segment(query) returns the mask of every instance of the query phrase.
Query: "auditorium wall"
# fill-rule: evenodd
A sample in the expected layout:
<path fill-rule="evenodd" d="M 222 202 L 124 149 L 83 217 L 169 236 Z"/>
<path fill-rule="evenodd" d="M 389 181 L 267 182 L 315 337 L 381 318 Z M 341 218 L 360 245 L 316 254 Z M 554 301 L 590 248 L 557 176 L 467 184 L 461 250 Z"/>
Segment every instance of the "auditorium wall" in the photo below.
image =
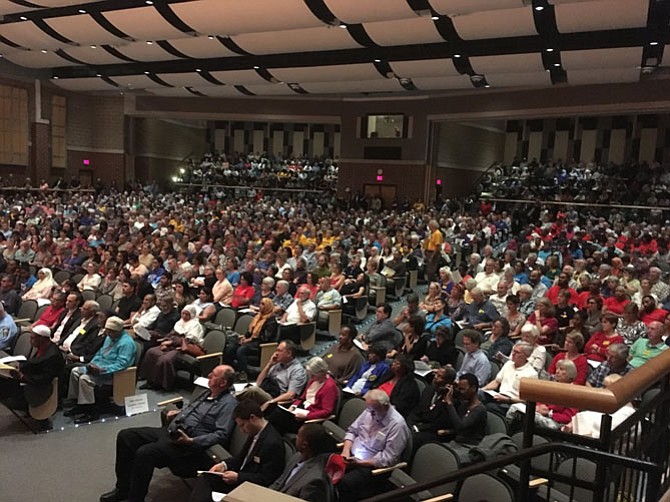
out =
<path fill-rule="evenodd" d="M 670 162 L 670 114 L 632 114 L 630 115 L 594 116 L 515 120 L 507 121 L 506 129 L 504 162 L 508 164 L 515 159 L 536 159 L 542 162 L 574 159 L 581 162 L 614 163 L 619 164 L 633 160 L 640 162 Z"/>

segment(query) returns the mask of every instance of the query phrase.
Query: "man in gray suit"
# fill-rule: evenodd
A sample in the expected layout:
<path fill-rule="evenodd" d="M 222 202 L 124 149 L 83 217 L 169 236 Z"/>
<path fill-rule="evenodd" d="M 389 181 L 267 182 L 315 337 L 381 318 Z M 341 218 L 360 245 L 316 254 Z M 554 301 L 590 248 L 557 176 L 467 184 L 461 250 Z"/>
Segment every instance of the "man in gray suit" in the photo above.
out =
<path fill-rule="evenodd" d="M 305 424 L 298 431 L 296 441 L 296 448 L 298 452 L 288 463 L 283 473 L 269 488 L 300 499 L 312 502 L 330 502 L 333 498 L 333 488 L 329 478 L 324 471 L 334 445 L 332 439 L 326 433 L 321 424 Z"/>

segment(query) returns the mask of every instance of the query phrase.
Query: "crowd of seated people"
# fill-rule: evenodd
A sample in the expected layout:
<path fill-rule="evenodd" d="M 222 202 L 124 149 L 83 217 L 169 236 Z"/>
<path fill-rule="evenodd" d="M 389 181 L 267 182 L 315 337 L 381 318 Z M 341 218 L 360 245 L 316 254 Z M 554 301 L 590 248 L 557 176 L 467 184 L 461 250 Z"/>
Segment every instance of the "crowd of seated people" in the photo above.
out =
<path fill-rule="evenodd" d="M 508 413 L 519 402 L 518 383 L 522 376 L 600 387 L 610 374 L 624 375 L 666 349 L 670 261 L 666 226 L 607 220 L 585 213 L 541 208 L 538 214 L 472 207 L 468 211 L 416 206 L 404 212 L 391 208 L 372 211 L 332 197 L 243 200 L 210 194 L 160 194 L 139 190 L 121 192 L 112 189 L 101 193 L 25 194 L 21 200 L 0 200 L 1 296 L 8 314 L 17 315 L 21 303 L 37 299 L 49 306 L 30 327 L 36 348 L 69 364 L 51 364 L 47 376 L 59 376 L 72 406 L 66 412 L 82 423 L 96 417 L 94 388 L 134 362 L 127 334 L 133 332 L 145 350 L 138 369 L 147 386 L 172 390 L 178 365 L 187 356 L 203 354 L 206 325 L 224 308 L 251 313 L 253 320 L 224 357 L 233 374 L 249 370 L 248 357 L 265 341 L 280 342 L 275 353 L 259 371 L 254 386 L 243 392 L 260 408 L 238 412 L 251 431 L 264 416 L 279 429 L 295 432 L 316 404 L 322 417 L 333 413 L 332 385 L 341 386 L 344 394 L 369 399 L 368 408 L 418 426 L 414 433 L 447 429 L 447 436 L 462 445 L 475 445 L 484 432 L 480 409 Z M 400 259 L 407 271 L 423 269 L 429 283 L 425 297 L 407 296 L 407 306 L 394 316 L 390 303 L 375 304 L 375 320 L 363 331 L 348 323 L 341 328 L 338 343 L 304 368 L 299 359 L 300 333 L 291 327 L 316 322 L 341 306 L 348 294 L 369 297 L 371 287 L 381 285 L 386 268 L 401 273 Z M 423 396 L 412 372 L 417 361 L 424 361 L 438 373 L 453 369 L 456 377 L 433 380 L 432 396 Z M 383 462 L 371 464 L 354 449 L 363 426 L 352 429 L 347 458 L 363 470 L 397 460 L 397 444 Z M 108 313 L 81 298 L 87 292 L 113 297 L 114 306 Z M 427 401 L 434 405 L 439 398 L 446 416 L 414 415 Z M 293 417 L 272 419 L 279 402 L 305 410 Z M 346 497 L 368 479 L 363 474 L 347 482 Z M 54 280 L 57 271 L 68 271 L 72 277 L 59 283 Z M 544 417 L 558 413 L 548 405 L 537 410 Z M 2 392 L 16 394 L 24 388 L 15 386 Z M 32 378 L 19 367 L 17 379 Z M 492 364 L 501 366 L 497 375 L 491 379 Z M 439 246 L 425 254 L 428 240 Z M 465 351 L 460 367 L 457 344 Z"/>
<path fill-rule="evenodd" d="M 199 162 L 189 159 L 179 178 L 180 182 L 198 184 L 234 186 L 247 186 L 259 188 L 279 188 L 332 189 L 337 185 L 338 171 L 337 163 L 329 158 L 285 158 L 281 156 L 272 156 L 265 154 L 257 154 L 241 155 L 237 153 L 227 154 L 214 151 L 203 156 Z"/>

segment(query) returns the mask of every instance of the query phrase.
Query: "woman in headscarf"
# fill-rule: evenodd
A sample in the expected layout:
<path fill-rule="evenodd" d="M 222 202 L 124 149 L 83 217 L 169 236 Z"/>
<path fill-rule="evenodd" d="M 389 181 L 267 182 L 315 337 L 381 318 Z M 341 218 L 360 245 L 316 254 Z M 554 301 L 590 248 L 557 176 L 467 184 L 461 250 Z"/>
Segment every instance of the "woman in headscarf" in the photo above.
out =
<path fill-rule="evenodd" d="M 54 289 L 59 286 L 53 278 L 51 270 L 47 268 L 42 268 L 38 270 L 38 280 L 22 297 L 23 301 L 28 300 L 49 299 Z"/>
<path fill-rule="evenodd" d="M 248 331 L 240 337 L 237 345 L 232 345 L 226 352 L 226 362 L 232 365 L 240 372 L 246 372 L 248 368 L 248 359 L 249 353 L 258 349 L 260 344 L 275 341 L 278 333 L 278 325 L 273 310 L 273 303 L 271 299 L 267 298 L 262 298 L 258 312 L 254 317 L 249 325 Z"/>
<path fill-rule="evenodd" d="M 188 305 L 182 309 L 180 319 L 176 322 L 172 331 L 164 339 L 160 340 L 160 345 L 149 349 L 146 353 L 140 368 L 140 378 L 146 379 L 147 383 L 140 387 L 141 389 L 162 388 L 166 390 L 173 390 L 177 370 L 176 363 L 181 354 L 184 353 L 195 356 L 204 354 L 201 345 L 205 334 L 197 316 L 196 309 L 193 305 Z"/>

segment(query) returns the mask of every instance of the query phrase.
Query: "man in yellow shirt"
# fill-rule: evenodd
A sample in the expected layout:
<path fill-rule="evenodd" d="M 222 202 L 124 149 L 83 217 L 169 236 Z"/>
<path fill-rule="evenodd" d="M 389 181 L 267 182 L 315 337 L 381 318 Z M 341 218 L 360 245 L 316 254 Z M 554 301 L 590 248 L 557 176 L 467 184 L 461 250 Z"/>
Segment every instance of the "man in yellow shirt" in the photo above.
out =
<path fill-rule="evenodd" d="M 431 282 L 436 280 L 436 274 L 439 264 L 444 237 L 439 229 L 439 223 L 435 220 L 431 220 L 428 225 L 430 235 L 427 239 L 424 253 L 425 263 L 425 271 L 427 280 Z"/>

